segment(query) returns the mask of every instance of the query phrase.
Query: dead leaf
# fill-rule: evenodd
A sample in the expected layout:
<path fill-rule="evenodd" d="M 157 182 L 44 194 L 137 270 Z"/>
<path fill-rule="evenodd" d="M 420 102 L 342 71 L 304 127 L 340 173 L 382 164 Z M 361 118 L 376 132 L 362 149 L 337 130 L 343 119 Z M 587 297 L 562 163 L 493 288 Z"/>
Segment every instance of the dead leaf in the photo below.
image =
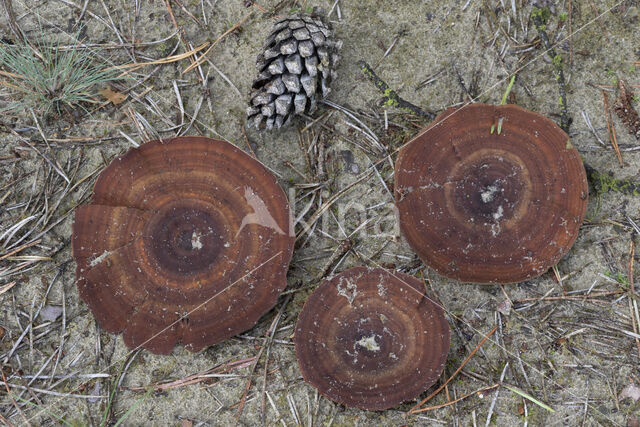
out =
<path fill-rule="evenodd" d="M 632 383 L 632 384 L 627 385 L 622 391 L 619 396 L 620 400 L 624 399 L 628 397 L 632 398 L 634 402 L 638 401 L 640 398 L 640 387 L 639 387 Z"/>
<path fill-rule="evenodd" d="M 112 90 L 109 86 L 98 91 L 105 99 L 109 101 L 115 105 L 118 105 L 125 101 L 128 95 Z"/>
<path fill-rule="evenodd" d="M 192 421 L 187 419 L 183 419 L 181 425 L 183 427 L 191 427 L 193 426 L 193 422 Z"/>

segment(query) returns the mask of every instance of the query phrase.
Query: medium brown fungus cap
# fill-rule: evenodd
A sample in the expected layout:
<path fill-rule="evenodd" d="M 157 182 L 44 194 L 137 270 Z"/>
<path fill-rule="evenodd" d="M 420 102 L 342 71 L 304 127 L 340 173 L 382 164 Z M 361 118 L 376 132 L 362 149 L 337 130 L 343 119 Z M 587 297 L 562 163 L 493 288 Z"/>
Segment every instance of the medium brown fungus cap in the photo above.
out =
<path fill-rule="evenodd" d="M 514 105 L 499 106 L 473 104 L 458 110 L 449 109 L 436 118 L 435 122 L 401 150 L 395 168 L 395 193 L 402 232 L 422 260 L 441 274 L 462 281 L 481 283 L 514 283 L 538 276 L 557 263 L 573 244 L 586 212 L 588 188 L 585 171 L 578 152 L 571 144 L 567 135 L 550 119 Z"/>
<path fill-rule="evenodd" d="M 259 162 L 227 142 L 201 137 L 184 137 L 149 142 L 117 158 L 102 172 L 95 185 L 92 203 L 77 208 L 73 230 L 73 254 L 77 262 L 76 272 L 80 296 L 90 308 L 101 328 L 113 333 L 123 332 L 125 343 L 132 348 L 141 346 L 155 353 L 169 353 L 179 341 L 190 351 L 197 351 L 252 327 L 265 312 L 272 308 L 286 284 L 286 275 L 294 244 L 289 207 L 286 196 L 273 175 Z"/>
<path fill-rule="evenodd" d="M 370 410 L 383 410 L 415 397 L 432 385 L 442 373 L 450 344 L 449 326 L 440 307 L 424 295 L 424 284 L 412 276 L 379 268 L 373 269 L 358 267 L 350 269 L 323 282 L 308 299 L 298 319 L 295 335 L 295 343 L 299 366 L 304 379 L 329 398 L 347 406 Z"/>

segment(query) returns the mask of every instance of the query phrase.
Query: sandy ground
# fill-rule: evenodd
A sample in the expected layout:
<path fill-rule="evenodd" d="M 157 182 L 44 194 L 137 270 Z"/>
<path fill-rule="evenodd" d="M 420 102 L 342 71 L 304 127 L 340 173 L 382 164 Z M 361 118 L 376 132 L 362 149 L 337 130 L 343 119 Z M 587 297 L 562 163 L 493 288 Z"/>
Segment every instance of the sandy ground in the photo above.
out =
<path fill-rule="evenodd" d="M 0 393 L 0 419 L 15 424 L 49 425 L 59 422 L 96 425 L 121 421 L 126 425 L 297 425 L 474 425 L 638 425 L 640 404 L 626 393 L 640 384 L 640 345 L 631 335 L 637 326 L 638 285 L 633 295 L 629 270 L 631 241 L 639 239 L 628 218 L 640 223 L 639 197 L 615 192 L 590 194 L 587 217 L 573 249 L 557 264 L 559 283 L 552 272 L 520 284 L 501 287 L 454 283 L 426 268 L 397 233 L 392 198 L 394 152 L 430 121 L 381 104 L 382 95 L 362 74 L 357 62 L 364 59 L 405 100 L 434 113 L 469 100 L 499 103 L 512 73 L 520 68 L 510 101 L 560 121 L 559 88 L 530 18 L 532 2 L 518 0 L 372 1 L 260 1 L 252 7 L 239 0 L 140 1 L 110 0 L 87 2 L 79 0 L 12 0 L 16 23 L 30 37 L 43 36 L 67 45 L 78 42 L 106 44 L 99 55 L 112 64 L 150 61 L 189 50 L 176 33 L 193 46 L 219 40 L 201 69 L 181 75 L 189 60 L 143 68 L 114 88 L 130 95 L 122 105 L 104 105 L 88 116 L 43 118 L 26 110 L 1 117 L 0 121 L 0 258 L 0 360 L 12 394 Z M 193 355 L 179 346 L 168 357 L 129 351 L 120 337 L 101 332 L 77 292 L 70 240 L 74 206 L 87 201 L 96 175 L 112 158 L 132 147 L 123 133 L 139 144 L 148 138 L 131 120 L 134 112 L 164 137 L 176 132 L 166 130 L 181 121 L 174 81 L 178 88 L 188 124 L 198 110 L 188 134 L 222 138 L 246 150 L 249 143 L 259 159 L 277 174 L 283 187 L 295 198 L 296 215 L 308 221 L 328 198 L 353 184 L 317 223 L 324 232 L 299 240 L 288 277 L 288 295 L 250 331 Z M 451 347 L 443 378 L 448 378 L 494 326 L 499 328 L 443 392 L 426 404 L 435 406 L 471 394 L 457 404 L 406 416 L 414 401 L 380 413 L 348 409 L 327 400 L 301 380 L 291 339 L 298 312 L 321 276 L 361 264 L 385 266 L 429 278 L 430 290 L 440 298 L 453 328 Z M 633 63 L 640 60 L 639 6 L 637 0 L 549 1 L 552 13 L 545 29 L 561 56 L 567 84 L 571 142 L 590 166 L 619 178 L 638 178 L 638 142 L 614 113 L 613 124 L 622 153 L 622 167 L 610 145 L 602 93 L 614 105 L 618 81 L 640 85 L 640 73 Z M 278 132 L 243 131 L 247 94 L 255 74 L 255 58 L 276 16 L 312 6 L 324 6 L 343 45 L 337 78 L 328 99 L 342 108 L 322 107 L 312 118 L 300 119 Z M 273 341 L 252 372 L 251 363 L 263 345 L 265 333 L 280 309 L 284 310 Z M 144 394 L 149 385 L 183 379 L 204 372 L 215 374 Z M 70 187 L 39 153 L 55 161 L 72 178 Z M 37 243 L 7 257 L 10 246 L 29 232 L 22 242 Z M 3 9 L 0 28 L 3 38 L 15 39 Z M 38 216 L 9 237 L 3 233 L 32 214 Z M 237 410 L 250 376 L 252 381 L 241 416 Z M 554 413 L 512 391 L 514 387 L 551 408 Z M 376 233 L 360 229 L 363 219 L 375 225 Z M 474 393 L 501 381 L 510 386 Z M 243 360 L 239 367 L 223 370 L 220 365 Z M 351 250 L 342 251 L 344 236 L 350 236 Z M 369 165 L 388 156 L 374 174 Z M 362 125 L 366 125 L 376 137 L 365 136 Z M 585 121 L 588 116 L 602 145 Z M 3 106 L 11 101 L 2 88 Z M 171 3 L 175 25 L 166 6 Z M 239 22 L 237 29 L 219 38 Z"/>

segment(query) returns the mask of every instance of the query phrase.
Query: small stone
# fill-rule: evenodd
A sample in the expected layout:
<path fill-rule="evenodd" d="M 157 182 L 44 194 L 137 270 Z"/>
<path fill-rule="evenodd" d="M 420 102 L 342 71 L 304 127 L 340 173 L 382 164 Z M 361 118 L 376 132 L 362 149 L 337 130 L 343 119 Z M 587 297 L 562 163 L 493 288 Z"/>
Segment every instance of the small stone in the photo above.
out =
<path fill-rule="evenodd" d="M 640 398 L 640 387 L 637 386 L 633 383 L 631 383 L 626 386 L 622 391 L 619 396 L 620 400 L 622 400 L 626 398 L 630 398 L 635 402 L 637 402 Z"/>
<path fill-rule="evenodd" d="M 503 300 L 502 302 L 498 304 L 497 308 L 497 311 L 504 315 L 509 315 L 511 311 L 512 303 L 508 300 Z"/>
<path fill-rule="evenodd" d="M 52 322 L 56 320 L 63 312 L 62 307 L 58 306 L 47 305 L 42 308 L 40 312 L 40 316 L 44 321 L 48 321 Z"/>

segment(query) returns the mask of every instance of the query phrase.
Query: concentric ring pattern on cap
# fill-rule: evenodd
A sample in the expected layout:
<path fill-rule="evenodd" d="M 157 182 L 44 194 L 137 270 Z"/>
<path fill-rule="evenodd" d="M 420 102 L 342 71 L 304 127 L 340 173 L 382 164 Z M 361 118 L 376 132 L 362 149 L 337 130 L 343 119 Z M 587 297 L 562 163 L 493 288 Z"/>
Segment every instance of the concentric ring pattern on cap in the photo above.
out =
<path fill-rule="evenodd" d="M 441 308 L 424 294 L 424 284 L 412 276 L 379 268 L 355 267 L 322 282 L 308 299 L 298 319 L 295 336 L 296 352 L 301 373 L 305 380 L 329 398 L 347 406 L 370 410 L 380 410 L 389 408 L 416 397 L 431 386 L 440 376 L 444 367 L 450 344 L 450 330 Z"/>
<path fill-rule="evenodd" d="M 123 333 L 125 343 L 132 348 L 141 346 L 155 353 L 168 353 L 179 341 L 192 352 L 200 350 L 252 327 L 264 313 L 273 307 L 286 284 L 286 276 L 295 240 L 287 198 L 274 177 L 261 163 L 227 142 L 201 137 L 181 137 L 146 143 L 115 159 L 98 177 L 91 203 L 77 208 L 73 230 L 73 254 L 77 262 L 77 283 L 81 298 L 88 304 L 101 328 L 113 333 Z"/>
<path fill-rule="evenodd" d="M 482 283 L 514 283 L 541 275 L 567 253 L 575 241 L 586 212 L 588 192 L 586 174 L 579 153 L 571 144 L 567 135 L 550 119 L 515 105 L 496 106 L 481 104 L 472 104 L 459 110 L 450 109 L 441 114 L 433 124 L 400 150 L 395 169 L 395 194 L 401 229 L 408 242 L 425 263 L 443 275 L 460 281 Z"/>

